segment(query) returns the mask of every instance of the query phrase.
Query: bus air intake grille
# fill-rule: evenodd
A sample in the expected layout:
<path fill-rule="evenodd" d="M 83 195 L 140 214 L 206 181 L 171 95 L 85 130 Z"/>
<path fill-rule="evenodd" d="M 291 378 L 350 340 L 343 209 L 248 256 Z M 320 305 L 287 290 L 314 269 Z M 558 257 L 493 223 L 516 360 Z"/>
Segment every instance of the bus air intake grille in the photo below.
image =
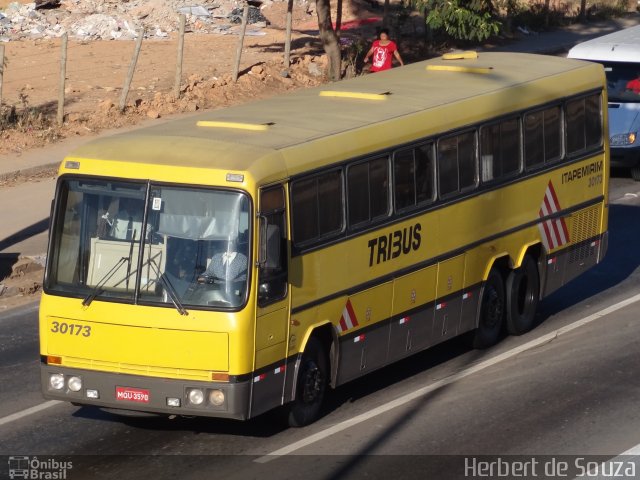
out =
<path fill-rule="evenodd" d="M 576 212 L 573 216 L 573 223 L 571 239 L 574 245 L 569 256 L 569 263 L 579 262 L 587 258 L 591 255 L 597 253 L 590 246 L 588 240 L 596 236 L 598 233 L 599 206 L 595 206 Z"/>

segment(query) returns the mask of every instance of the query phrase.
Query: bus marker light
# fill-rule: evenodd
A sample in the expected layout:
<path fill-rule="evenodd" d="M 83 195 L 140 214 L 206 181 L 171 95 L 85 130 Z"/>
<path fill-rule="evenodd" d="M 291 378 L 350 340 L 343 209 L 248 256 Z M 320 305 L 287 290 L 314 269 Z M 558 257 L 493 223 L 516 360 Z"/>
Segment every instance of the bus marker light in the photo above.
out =
<path fill-rule="evenodd" d="M 47 364 L 60 365 L 61 365 L 61 357 L 48 355 L 46 358 Z"/>
<path fill-rule="evenodd" d="M 492 72 L 493 67 L 467 67 L 463 66 L 443 65 L 427 65 L 425 70 L 432 71 L 439 71 L 456 72 L 469 73 L 484 74 Z"/>
<path fill-rule="evenodd" d="M 242 183 L 244 180 L 244 176 L 243 174 L 239 174 L 227 173 L 226 176 L 226 181 L 229 182 L 235 182 Z"/>
<path fill-rule="evenodd" d="M 68 379 L 67 384 L 69 390 L 73 392 L 77 392 L 81 390 L 82 388 L 82 382 L 81 378 L 76 376 L 73 376 Z"/>
<path fill-rule="evenodd" d="M 85 394 L 87 398 L 94 399 L 98 399 L 100 398 L 98 390 L 91 389 L 87 389 Z"/>
<path fill-rule="evenodd" d="M 204 401 L 204 394 L 202 390 L 198 389 L 190 389 L 188 392 L 188 398 L 190 403 L 194 405 L 201 405 Z"/>
<path fill-rule="evenodd" d="M 364 340 L 365 339 L 365 335 L 360 335 L 356 337 L 355 336 L 354 341 L 353 339 L 354 343 L 357 343 Z"/>
<path fill-rule="evenodd" d="M 213 381 L 217 381 L 228 382 L 229 380 L 229 374 L 223 373 L 212 372 L 211 376 L 211 380 Z"/>
<path fill-rule="evenodd" d="M 256 383 L 260 381 L 265 379 L 266 378 L 266 374 L 261 374 L 255 377 L 254 378 L 253 382 Z"/>
<path fill-rule="evenodd" d="M 275 369 L 274 370 L 274 374 L 278 374 L 285 371 L 286 367 L 286 365 L 281 365 L 283 366 L 280 366 Z"/>
<path fill-rule="evenodd" d="M 181 402 L 180 398 L 167 397 L 166 400 L 166 402 L 167 406 L 172 407 L 180 407 L 181 403 Z"/>
<path fill-rule="evenodd" d="M 472 297 L 472 292 L 468 292 L 464 294 L 463 295 L 463 300 L 465 300 Z"/>
<path fill-rule="evenodd" d="M 463 51 L 461 52 L 456 52 L 446 53 L 442 55 L 442 59 L 446 60 L 469 59 L 477 59 L 479 54 L 475 51 Z"/>
<path fill-rule="evenodd" d="M 66 161 L 65 164 L 65 168 L 70 169 L 80 169 L 80 162 L 76 161 Z"/>
<path fill-rule="evenodd" d="M 357 92 L 337 91 L 327 90 L 319 92 L 319 96 L 324 97 L 348 98 L 353 99 L 373 100 L 380 101 L 386 100 L 386 98 L 391 92 L 373 93 Z"/>
<path fill-rule="evenodd" d="M 209 400 L 211 404 L 215 406 L 220 406 L 224 404 L 225 398 L 224 392 L 221 390 L 212 390 L 209 394 Z"/>
<path fill-rule="evenodd" d="M 448 305 L 444 302 L 436 305 L 436 310 L 441 310 L 441 309 L 446 307 Z"/>
<path fill-rule="evenodd" d="M 258 124 L 254 124 L 238 122 L 214 121 L 197 121 L 196 125 L 199 127 L 218 128 L 236 129 L 240 130 L 259 131 L 266 131 L 274 123 Z"/>
<path fill-rule="evenodd" d="M 408 317 L 404 317 L 399 320 L 399 324 L 402 325 L 409 322 L 410 318 Z"/>
<path fill-rule="evenodd" d="M 64 376 L 61 374 L 51 374 L 50 376 L 49 383 L 51 388 L 55 390 L 62 390 L 64 386 Z"/>

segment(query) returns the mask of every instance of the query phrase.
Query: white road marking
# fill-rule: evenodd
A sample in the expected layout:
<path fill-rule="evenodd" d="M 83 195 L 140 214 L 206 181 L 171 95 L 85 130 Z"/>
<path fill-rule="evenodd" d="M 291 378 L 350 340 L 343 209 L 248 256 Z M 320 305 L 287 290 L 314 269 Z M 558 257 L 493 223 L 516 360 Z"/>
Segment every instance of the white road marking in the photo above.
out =
<path fill-rule="evenodd" d="M 299 441 L 295 442 L 254 460 L 258 463 L 266 463 L 282 456 L 287 455 L 365 421 L 394 409 L 440 388 L 453 383 L 517 355 L 523 352 L 544 344 L 558 337 L 590 323 L 634 303 L 640 301 L 640 293 L 591 315 L 556 330 L 466 369 L 414 391 L 369 411 L 328 428 Z"/>
<path fill-rule="evenodd" d="M 630 466 L 631 463 L 635 463 L 636 467 L 640 464 L 640 444 L 635 446 L 617 456 L 599 464 L 599 468 L 590 470 L 584 475 L 580 475 L 572 480 L 579 480 L 587 477 L 591 480 L 605 480 L 612 477 L 632 478 L 624 474 L 626 468 Z M 620 467 L 619 475 L 615 474 L 617 467 Z M 605 472 L 606 474 L 600 474 L 600 472 Z M 633 478 L 637 478 L 635 475 Z"/>
<path fill-rule="evenodd" d="M 0 426 L 5 425 L 20 419 L 47 409 L 54 406 L 64 402 L 55 400 L 51 400 L 35 406 L 15 413 L 4 417 L 0 418 Z"/>
<path fill-rule="evenodd" d="M 622 456 L 627 455 L 631 455 L 640 456 L 640 444 L 639 444 L 620 454 Z"/>

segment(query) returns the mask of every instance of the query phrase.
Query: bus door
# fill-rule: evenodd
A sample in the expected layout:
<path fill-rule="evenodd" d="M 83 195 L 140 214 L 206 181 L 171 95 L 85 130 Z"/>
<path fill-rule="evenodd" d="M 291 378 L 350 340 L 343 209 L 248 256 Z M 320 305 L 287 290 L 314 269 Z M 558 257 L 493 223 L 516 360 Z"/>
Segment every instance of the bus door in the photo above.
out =
<path fill-rule="evenodd" d="M 433 345 L 456 335 L 460 321 L 462 309 L 465 262 L 465 254 L 438 263 L 438 274 L 435 313 L 432 336 L 433 336 Z"/>
<path fill-rule="evenodd" d="M 254 374 L 252 383 L 251 412 L 252 417 L 282 404 L 286 377 L 293 374 L 293 368 L 287 368 L 287 343 L 289 324 L 289 312 L 288 263 L 285 191 L 281 185 L 264 189 L 260 192 L 258 221 L 259 253 L 257 308 L 255 339 L 255 355 Z"/>

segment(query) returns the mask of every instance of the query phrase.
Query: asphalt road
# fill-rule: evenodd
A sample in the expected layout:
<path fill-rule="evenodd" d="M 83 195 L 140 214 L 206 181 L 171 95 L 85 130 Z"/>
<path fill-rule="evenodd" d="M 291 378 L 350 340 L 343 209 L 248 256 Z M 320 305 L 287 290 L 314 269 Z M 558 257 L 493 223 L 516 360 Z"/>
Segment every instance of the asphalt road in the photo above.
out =
<path fill-rule="evenodd" d="M 554 478 L 574 478 L 576 474 L 562 475 L 563 460 L 575 467 L 583 456 L 591 456 L 583 461 L 597 462 L 637 449 L 640 442 L 640 376 L 636 375 L 640 359 L 640 256 L 635 252 L 640 234 L 640 184 L 622 176 L 612 179 L 610 219 L 610 245 L 605 262 L 540 303 L 537 328 L 522 337 L 508 337 L 489 351 L 473 351 L 456 339 L 339 388 L 330 398 L 323 419 L 304 429 L 284 429 L 275 413 L 245 423 L 207 419 L 127 418 L 64 403 L 47 403 L 40 397 L 38 377 L 37 314 L 34 306 L 0 317 L 0 455 L 39 457 L 39 461 L 71 461 L 73 467 L 65 472 L 68 479 L 95 478 L 297 478 L 322 479 L 355 478 L 500 478 L 496 469 L 490 477 L 472 466 L 501 457 L 513 469 L 520 460 L 528 476 L 512 475 L 505 478 Z M 0 478 L 8 476 L 8 463 L 0 457 Z M 640 478 L 640 463 L 634 472 Z"/>

